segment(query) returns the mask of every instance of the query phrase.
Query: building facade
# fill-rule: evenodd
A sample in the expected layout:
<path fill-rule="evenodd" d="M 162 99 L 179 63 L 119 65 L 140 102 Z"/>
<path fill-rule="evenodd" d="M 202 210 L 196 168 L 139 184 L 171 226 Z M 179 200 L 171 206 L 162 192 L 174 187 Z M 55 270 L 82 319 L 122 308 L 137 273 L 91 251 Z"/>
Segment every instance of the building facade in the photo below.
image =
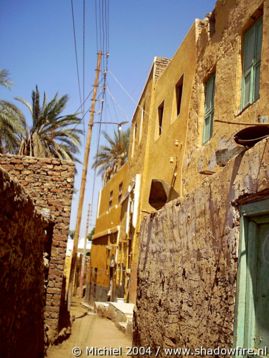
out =
<path fill-rule="evenodd" d="M 202 20 L 196 20 L 173 58 L 166 63 L 157 79 L 153 79 L 148 110 L 143 112 L 143 99 L 139 103 L 132 122 L 128 168 L 130 189 L 123 217 L 122 225 L 129 228 L 126 235 L 132 243 L 129 290 L 126 299 L 137 304 L 134 345 L 166 348 L 181 347 L 206 347 L 210 348 L 238 346 L 261 349 L 269 345 L 269 327 L 266 319 L 269 307 L 268 269 L 269 205 L 269 181 L 268 154 L 269 112 L 268 108 L 269 74 L 268 68 L 269 58 L 269 1 L 254 0 L 248 1 L 217 0 L 214 10 Z M 160 356 L 167 356 L 163 350 Z"/>
<path fill-rule="evenodd" d="M 140 240 L 140 255 L 138 275 L 137 308 L 135 322 L 135 345 L 149 346 L 153 349 L 161 348 L 159 356 L 166 356 L 165 348 L 187 347 L 192 354 L 209 356 L 221 354 L 211 349 L 242 347 L 251 349 L 261 356 L 269 354 L 265 349 L 269 343 L 269 326 L 267 318 L 269 307 L 268 265 L 269 211 L 269 178 L 268 155 L 269 113 L 268 103 L 269 73 L 267 69 L 269 60 L 268 42 L 269 30 L 269 2 L 257 0 L 249 1 L 225 1 L 219 0 L 211 14 L 204 19 L 195 21 L 196 64 L 189 105 L 181 170 L 181 195 L 157 212 L 146 217 L 141 227 Z M 243 350 L 236 352 L 237 356 L 244 356 Z M 158 112 L 154 120 L 158 127 Z M 171 110 L 167 117 L 174 116 Z M 165 126 L 160 136 L 165 135 Z M 202 351 L 198 348 L 210 349 Z"/>
<path fill-rule="evenodd" d="M 133 116 L 130 134 L 130 141 L 128 155 L 128 161 L 104 186 L 100 193 L 98 213 L 96 223 L 96 227 L 91 254 L 91 266 L 90 270 L 91 282 L 91 300 L 107 300 L 107 293 L 109 292 L 109 299 L 118 297 L 123 298 L 129 302 L 135 303 L 137 282 L 136 277 L 138 261 L 139 231 L 141 216 L 141 182 L 145 164 L 145 158 L 148 142 L 148 131 L 152 104 L 153 92 L 157 81 L 167 66 L 170 61 L 165 58 L 161 58 L 155 57 L 144 88 Z M 106 247 L 108 244 L 108 231 L 114 243 L 107 260 Z M 123 187 L 121 202 L 118 202 L 113 195 L 118 192 L 119 185 L 122 181 Z M 112 259 L 114 270 L 108 268 Z M 109 288 L 114 281 L 114 289 L 110 290 Z M 110 201 L 112 206 L 108 209 Z M 113 281 L 111 275 L 114 277 Z"/>
<path fill-rule="evenodd" d="M 116 296 L 121 296 L 124 284 L 125 269 L 122 261 L 119 255 L 117 248 L 126 245 L 121 238 L 121 230 L 122 200 L 128 189 L 128 181 L 127 177 L 128 167 L 126 163 L 106 184 L 100 193 L 99 198 L 98 211 L 95 229 L 95 233 L 92 242 L 90 266 L 90 294 L 90 301 L 105 301 L 114 299 Z"/>

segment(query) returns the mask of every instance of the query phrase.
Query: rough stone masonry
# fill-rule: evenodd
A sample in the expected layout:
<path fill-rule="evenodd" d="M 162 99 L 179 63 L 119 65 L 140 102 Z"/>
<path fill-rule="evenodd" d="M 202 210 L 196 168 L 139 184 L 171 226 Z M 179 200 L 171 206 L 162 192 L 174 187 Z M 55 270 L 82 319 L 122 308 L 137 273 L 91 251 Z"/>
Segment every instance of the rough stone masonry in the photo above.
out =
<path fill-rule="evenodd" d="M 269 139 L 260 142 L 251 149 L 241 153 L 227 164 L 223 171 L 204 180 L 201 187 L 180 200 L 173 201 L 158 212 L 147 217 L 143 223 L 141 233 L 141 252 L 139 264 L 137 306 L 135 317 L 135 326 L 134 345 L 139 346 L 149 346 L 153 349 L 157 347 L 186 347 L 193 349 L 200 347 L 231 347 L 233 343 L 233 333 L 239 236 L 239 216 L 238 205 L 269 197 Z"/>
<path fill-rule="evenodd" d="M 44 243 L 46 239 L 45 230 L 47 222 L 36 210 L 32 201 L 20 184 L 10 178 L 10 177 L 4 170 L 0 168 L 0 195 L 1 199 L 0 212 L 0 330 L 0 356 L 7 358 L 21 357 L 22 358 L 30 357 L 37 358 L 43 356 L 44 346 L 44 278 L 43 255 Z"/>
<path fill-rule="evenodd" d="M 50 244 L 47 249 L 49 261 L 49 267 L 46 299 L 45 318 L 46 322 L 50 329 L 49 334 L 51 340 L 57 333 L 58 329 L 60 308 L 63 285 L 63 275 L 70 216 L 73 190 L 74 176 L 74 163 L 67 161 L 63 161 L 52 158 L 38 158 L 21 156 L 5 155 L 0 155 L 0 167 L 4 168 L 9 174 L 11 178 L 15 178 L 25 189 L 32 199 L 37 210 L 51 221 L 53 225 L 49 228 Z"/>

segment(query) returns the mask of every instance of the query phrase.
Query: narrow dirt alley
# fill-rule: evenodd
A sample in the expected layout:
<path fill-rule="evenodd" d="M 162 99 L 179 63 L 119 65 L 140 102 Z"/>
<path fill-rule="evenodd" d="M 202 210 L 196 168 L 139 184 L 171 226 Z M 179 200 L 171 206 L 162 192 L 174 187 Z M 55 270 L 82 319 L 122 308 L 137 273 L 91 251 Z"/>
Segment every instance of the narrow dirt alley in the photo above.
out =
<path fill-rule="evenodd" d="M 126 347 L 131 347 L 131 338 L 128 337 L 115 326 L 113 322 L 106 318 L 102 318 L 91 312 L 87 312 L 86 309 L 81 308 L 78 301 L 74 303 L 71 312 L 76 318 L 72 326 L 72 334 L 67 340 L 56 346 L 50 347 L 47 353 L 47 358 L 63 358 L 86 357 L 96 357 L 100 356 L 119 357 L 126 357 Z M 98 348 L 101 349 L 98 353 Z M 115 350 L 113 354 L 113 349 Z"/>

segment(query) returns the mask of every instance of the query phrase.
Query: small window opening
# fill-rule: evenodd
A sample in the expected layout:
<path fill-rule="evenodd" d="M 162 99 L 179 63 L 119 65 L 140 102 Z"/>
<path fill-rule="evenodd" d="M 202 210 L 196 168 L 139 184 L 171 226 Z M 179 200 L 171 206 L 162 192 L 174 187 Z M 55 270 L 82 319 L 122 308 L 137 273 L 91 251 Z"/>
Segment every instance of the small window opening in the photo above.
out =
<path fill-rule="evenodd" d="M 216 30 L 216 21 L 215 12 L 211 12 L 213 13 L 209 14 L 209 18 L 208 27 L 209 36 L 212 37 L 214 34 Z"/>
<path fill-rule="evenodd" d="M 122 181 L 119 185 L 118 200 L 119 204 L 122 198 L 123 188 L 123 183 Z"/>
<path fill-rule="evenodd" d="M 139 143 L 141 143 L 143 132 L 144 117 L 145 109 L 145 102 L 143 106 L 141 109 L 140 125 L 139 138 Z"/>
<path fill-rule="evenodd" d="M 164 102 L 162 102 L 162 103 L 158 108 L 158 120 L 159 128 L 158 132 L 160 136 L 162 132 L 163 119 L 164 107 Z"/>
<path fill-rule="evenodd" d="M 176 103 L 177 113 L 177 117 L 180 113 L 181 107 L 182 96 L 183 88 L 183 76 L 182 76 L 176 85 Z"/>
<path fill-rule="evenodd" d="M 132 146 L 131 157 L 135 156 L 134 155 L 135 148 L 136 138 L 137 127 L 137 123 L 135 123 L 133 127 L 132 142 Z"/>
<path fill-rule="evenodd" d="M 113 191 L 110 191 L 109 200 L 109 208 L 113 207 L 112 206 L 113 198 Z"/>

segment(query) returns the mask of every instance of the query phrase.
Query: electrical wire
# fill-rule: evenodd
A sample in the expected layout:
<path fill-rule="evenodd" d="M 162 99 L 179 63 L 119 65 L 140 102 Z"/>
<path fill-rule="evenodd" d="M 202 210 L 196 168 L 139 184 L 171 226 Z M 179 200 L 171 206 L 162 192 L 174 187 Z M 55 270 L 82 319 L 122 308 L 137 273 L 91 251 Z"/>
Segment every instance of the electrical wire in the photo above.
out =
<path fill-rule="evenodd" d="M 93 88 L 88 94 L 86 98 L 84 100 L 79 106 L 75 112 L 76 113 L 81 109 L 82 109 L 82 106 L 85 105 L 86 101 L 88 100 L 90 96 L 93 92 Z M 82 114 L 85 110 L 85 107 L 84 110 L 82 110 Z"/>
<path fill-rule="evenodd" d="M 107 77 L 107 73 L 105 69 L 103 76 L 103 86 L 101 100 L 100 120 L 99 126 L 98 127 L 98 131 L 97 148 L 95 157 L 98 156 L 100 146 L 101 134 L 101 130 L 103 118 L 104 105 L 105 101 L 106 91 L 107 86 L 106 85 Z M 97 168 L 94 168 L 94 173 L 92 190 L 92 194 L 91 201 L 92 205 L 93 205 L 95 193 L 95 189 L 97 172 Z M 107 70 L 108 62 L 108 61 L 106 61 L 106 68 Z"/>
<path fill-rule="evenodd" d="M 112 77 L 115 81 L 120 87 L 124 93 L 125 93 L 134 104 L 136 104 L 137 107 L 144 111 L 145 114 L 148 115 L 149 118 L 151 118 L 150 114 L 148 113 L 150 112 L 145 111 L 145 109 L 138 103 L 137 105 L 137 102 L 135 100 L 130 94 L 120 81 L 116 76 L 117 75 L 113 74 L 110 70 L 109 73 L 110 73 Z"/>
<path fill-rule="evenodd" d="M 74 43 L 75 54 L 76 66 L 77 79 L 78 85 L 78 89 L 79 93 L 80 103 L 82 103 L 81 88 L 79 72 L 78 59 L 77 44 L 76 35 L 75 20 L 74 15 L 74 11 L 73 0 L 71 0 L 71 4 L 72 22 L 73 35 Z"/>
<path fill-rule="evenodd" d="M 82 66 L 83 66 L 82 72 L 83 72 L 82 91 L 82 96 L 83 100 L 82 107 L 82 112 L 84 116 L 85 108 L 85 68 L 85 41 L 86 35 L 85 37 L 86 19 L 86 2 L 87 1 L 83 0 L 83 35 L 82 33 L 83 40 L 82 38 L 83 44 L 83 53 L 82 58 L 83 56 L 83 62 Z M 85 120 L 83 120 L 83 125 L 84 139 L 84 143 L 85 141 L 85 135 L 86 137 L 85 128 Z"/>
<path fill-rule="evenodd" d="M 123 109 L 116 100 L 114 96 L 113 96 L 109 86 L 107 86 L 107 92 L 109 95 L 112 101 L 113 105 L 117 106 L 122 114 L 124 118 L 125 119 L 129 122 L 130 121 L 129 117 Z M 115 110 L 115 107 L 114 108 Z"/>
<path fill-rule="evenodd" d="M 98 155 L 100 146 L 101 138 L 101 133 L 103 117 L 106 99 L 107 83 L 108 68 L 109 48 L 109 0 L 95 0 L 94 5 L 95 18 L 96 40 L 96 44 L 97 52 L 101 52 L 103 56 L 102 58 L 101 69 L 103 75 L 102 78 L 103 83 L 102 90 L 100 96 L 101 98 L 99 102 L 99 122 L 96 141 L 96 152 L 95 156 Z M 95 197 L 95 191 L 97 171 L 95 167 L 93 178 L 92 189 L 91 202 L 92 208 Z"/>

